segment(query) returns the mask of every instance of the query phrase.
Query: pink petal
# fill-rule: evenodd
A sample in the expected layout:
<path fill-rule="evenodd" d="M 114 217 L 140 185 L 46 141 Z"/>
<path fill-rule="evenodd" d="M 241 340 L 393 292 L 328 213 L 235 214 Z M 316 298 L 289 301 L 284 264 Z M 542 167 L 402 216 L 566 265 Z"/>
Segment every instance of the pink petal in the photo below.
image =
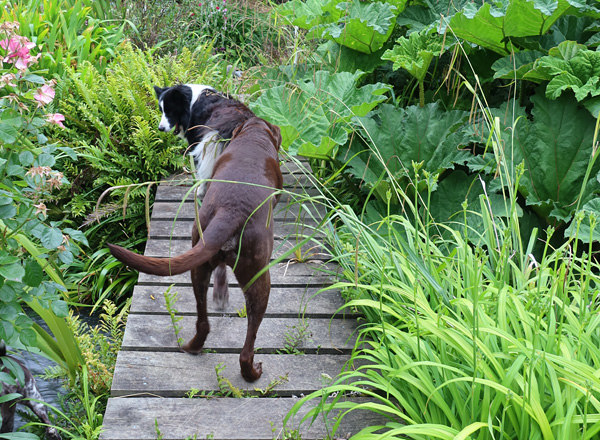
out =
<path fill-rule="evenodd" d="M 45 85 L 38 89 L 36 93 L 33 98 L 39 102 L 38 106 L 41 106 L 47 104 L 52 101 L 55 95 L 54 89 L 51 86 Z"/>
<path fill-rule="evenodd" d="M 55 124 L 61 127 L 61 128 L 65 128 L 65 127 L 62 122 L 63 121 L 65 120 L 65 116 L 59 113 L 51 113 L 44 115 L 47 120 L 47 121 L 53 124 Z"/>

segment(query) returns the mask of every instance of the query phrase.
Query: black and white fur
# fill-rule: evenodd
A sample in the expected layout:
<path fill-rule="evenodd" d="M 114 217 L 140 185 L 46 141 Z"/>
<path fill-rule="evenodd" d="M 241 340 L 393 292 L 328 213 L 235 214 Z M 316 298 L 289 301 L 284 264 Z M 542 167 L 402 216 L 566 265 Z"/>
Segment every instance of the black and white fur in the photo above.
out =
<path fill-rule="evenodd" d="M 189 146 L 189 154 L 194 158 L 196 179 L 202 181 L 197 190 L 197 196 L 203 197 L 209 183 L 205 181 L 211 178 L 216 161 L 231 137 L 234 129 L 251 116 L 241 108 L 237 111 L 231 111 L 242 104 L 218 92 L 210 86 L 197 84 L 180 84 L 170 87 L 154 87 L 161 113 L 161 117 L 158 127 L 160 131 L 168 132 L 172 130 L 174 134 L 187 141 Z"/>
<path fill-rule="evenodd" d="M 56 428 L 50 425 L 50 421 L 47 413 L 46 406 L 42 403 L 43 399 L 36 385 L 34 377 L 22 362 L 11 356 L 6 356 L 6 347 L 4 342 L 0 342 L 0 359 L 8 358 L 21 367 L 24 374 L 24 380 L 22 384 L 17 378 L 14 384 L 2 382 L 1 387 L 0 396 L 15 393 L 19 394 L 23 397 L 17 399 L 2 403 L 0 407 L 2 418 L 2 424 L 0 429 L 0 433 L 9 433 L 14 431 L 14 420 L 17 404 L 22 404 L 28 406 L 45 426 L 47 440 L 61 440 L 61 436 Z M 9 369 L 2 366 L 2 372 L 9 373 Z"/>

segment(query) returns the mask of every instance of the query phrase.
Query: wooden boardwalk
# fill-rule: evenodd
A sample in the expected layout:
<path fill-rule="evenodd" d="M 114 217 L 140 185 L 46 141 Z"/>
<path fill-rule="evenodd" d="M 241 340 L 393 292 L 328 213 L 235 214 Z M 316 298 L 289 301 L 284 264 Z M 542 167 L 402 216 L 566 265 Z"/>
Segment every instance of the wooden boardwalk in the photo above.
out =
<path fill-rule="evenodd" d="M 287 257 L 271 269 L 272 289 L 266 314 L 258 333 L 255 360 L 263 363 L 263 375 L 256 383 L 248 384 L 240 375 L 238 358 L 245 337 L 246 318 L 239 316 L 244 306 L 243 294 L 230 272 L 230 301 L 226 310 L 216 310 L 208 293 L 211 331 L 205 345 L 205 353 L 195 356 L 180 352 L 163 294 L 172 284 L 171 293 L 178 292 L 178 300 L 174 307 L 182 318 L 177 324 L 181 326 L 180 337 L 187 341 L 192 336 L 195 320 L 195 305 L 189 275 L 158 277 L 141 274 L 135 290 L 121 350 L 118 356 L 111 393 L 104 419 L 102 440 L 140 439 L 253 439 L 300 438 L 304 440 L 328 438 L 329 426 L 337 414 L 329 414 L 326 422 L 322 416 L 311 425 L 301 424 L 298 437 L 291 437 L 289 431 L 298 428 L 297 419 L 283 431 L 283 419 L 300 396 L 321 389 L 326 377 L 335 377 L 343 368 L 355 343 L 357 319 L 337 311 L 343 303 L 338 291 L 317 292 L 332 281 L 337 266 L 327 263 L 329 257 L 323 249 L 313 248 L 310 259 L 301 263 Z M 144 255 L 159 256 L 177 255 L 190 248 L 190 233 L 194 218 L 193 199 L 181 203 L 189 187 L 160 184 L 152 214 L 150 237 Z M 287 204 L 294 196 L 289 194 L 282 197 L 275 215 L 275 259 L 300 241 L 302 233 L 311 234 L 316 222 L 297 204 Z M 298 194 L 315 192 L 305 172 L 296 165 L 283 165 L 285 188 Z M 338 435 L 353 434 L 369 424 L 369 414 L 359 413 L 345 418 Z M 305 250 L 314 247 L 314 243 L 305 246 Z"/>

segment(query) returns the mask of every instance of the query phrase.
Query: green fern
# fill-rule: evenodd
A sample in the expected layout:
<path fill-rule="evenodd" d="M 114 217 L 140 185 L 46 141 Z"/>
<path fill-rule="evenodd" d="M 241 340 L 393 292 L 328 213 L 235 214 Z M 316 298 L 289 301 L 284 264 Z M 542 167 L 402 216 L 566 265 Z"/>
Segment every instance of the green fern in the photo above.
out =
<path fill-rule="evenodd" d="M 69 142 L 79 154 L 77 164 L 68 161 L 61 164 L 65 177 L 76 184 L 56 204 L 83 218 L 91 213 L 85 212 L 83 207 L 93 207 L 100 194 L 110 186 L 142 183 L 146 181 L 157 181 L 182 168 L 185 144 L 170 134 L 159 132 L 156 128 L 160 116 L 157 108 L 153 85 L 163 86 L 179 82 L 201 83 L 222 86 L 222 67 L 219 61 L 212 56 L 210 45 L 202 46 L 194 52 L 186 49 L 180 52 L 177 57 L 170 56 L 155 58 L 149 50 L 145 52 L 126 45 L 121 50 L 109 69 L 101 75 L 91 64 L 83 62 L 75 67 L 66 66 L 64 80 L 56 90 L 55 110 L 67 116 L 67 129 L 53 132 L 57 140 Z M 145 189 L 133 190 L 129 196 L 128 209 L 145 203 Z M 111 203 L 123 202 L 124 191 L 111 192 Z"/>

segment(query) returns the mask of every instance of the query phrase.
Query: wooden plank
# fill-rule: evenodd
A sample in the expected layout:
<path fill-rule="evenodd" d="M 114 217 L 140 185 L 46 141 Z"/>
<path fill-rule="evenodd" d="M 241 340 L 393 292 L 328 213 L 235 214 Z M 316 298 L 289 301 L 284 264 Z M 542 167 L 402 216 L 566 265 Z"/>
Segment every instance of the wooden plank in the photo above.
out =
<path fill-rule="evenodd" d="M 288 355 L 257 354 L 254 361 L 262 363 L 263 374 L 257 382 L 249 383 L 242 378 L 239 369 L 239 354 L 207 353 L 196 356 L 185 353 L 177 353 L 135 352 L 121 351 L 117 359 L 111 393 L 113 397 L 143 393 L 165 397 L 184 397 L 192 389 L 202 390 L 206 393 L 218 393 L 220 390 L 215 367 L 221 365 L 226 368 L 220 372 L 220 376 L 229 380 L 232 385 L 246 394 L 261 396 L 269 389 L 273 388 L 269 395 L 286 396 L 308 394 L 323 387 L 323 374 L 333 378 L 341 372 L 350 356 L 345 355 Z"/>
<path fill-rule="evenodd" d="M 334 279 L 334 275 L 340 269 L 337 265 L 316 260 L 311 260 L 305 263 L 296 263 L 286 262 L 278 263 L 270 268 L 271 285 L 274 286 L 320 287 L 331 284 Z M 158 276 L 139 273 L 138 284 L 149 285 L 168 286 L 172 284 L 183 285 L 191 285 L 190 275 L 188 273 L 172 276 Z M 238 285 L 236 280 L 232 273 L 231 268 L 227 267 L 228 278 L 231 286 Z"/>
<path fill-rule="evenodd" d="M 342 318 L 348 314 L 341 311 L 336 313 L 339 308 L 343 306 L 344 302 L 338 290 L 329 290 L 320 292 L 318 288 L 282 288 L 271 290 L 266 317 L 286 317 L 290 318 L 304 316 L 310 318 Z M 154 286 L 143 286 L 137 285 L 134 290 L 130 313 L 157 314 L 163 314 L 167 313 L 164 296 L 165 288 Z M 245 304 L 244 297 L 239 287 L 229 288 L 229 304 L 223 309 L 217 309 L 212 300 L 212 287 L 208 292 L 208 312 L 212 315 L 225 315 L 238 316 L 238 310 L 242 310 Z M 196 304 L 192 288 L 187 286 L 171 288 L 171 293 L 179 292 L 176 307 L 180 315 L 196 316 Z"/>
<path fill-rule="evenodd" d="M 354 346 L 357 319 L 328 319 L 312 318 L 304 320 L 306 327 L 303 338 L 299 338 L 298 349 L 308 354 L 318 353 L 335 354 L 340 352 L 349 353 Z M 169 315 L 147 315 L 135 314 L 129 315 L 121 350 L 164 351 L 179 351 L 174 330 Z M 237 317 L 210 317 L 209 322 L 211 331 L 206 340 L 205 349 L 220 352 L 240 352 L 246 335 L 247 319 Z M 255 345 L 260 353 L 275 353 L 286 347 L 286 336 L 298 336 L 302 321 L 298 318 L 265 318 L 259 329 Z M 194 335 L 196 318 L 192 316 L 183 316 L 178 324 L 181 328 L 179 336 L 186 342 Z"/>
<path fill-rule="evenodd" d="M 318 220 L 324 217 L 326 213 L 326 209 L 321 205 L 312 205 L 308 203 L 307 204 L 279 205 L 275 208 L 274 218 L 276 222 L 284 220 L 293 222 L 297 219 L 307 219 L 318 223 Z M 174 219 L 181 220 L 195 220 L 195 212 L 194 203 L 190 202 L 179 203 L 173 202 L 155 202 L 153 206 L 152 216 L 152 220 L 170 220 Z"/>
<path fill-rule="evenodd" d="M 292 407 L 299 400 L 291 398 L 244 398 L 240 399 L 228 398 L 194 399 L 159 398 L 109 398 L 104 420 L 110 420 L 111 424 L 105 424 L 104 430 L 100 435 L 101 440 L 157 440 L 156 424 L 164 440 L 182 439 L 189 438 L 223 440 L 270 440 L 284 437 L 281 427 L 283 420 Z M 299 426 L 301 418 L 314 406 L 310 403 L 301 407 L 299 413 L 287 425 L 288 430 L 299 428 L 298 437 L 307 440 L 329 438 L 330 427 L 339 416 L 339 412 L 333 411 L 328 414 L 322 413 L 312 425 L 305 423 Z M 344 417 L 337 432 L 336 438 L 348 438 L 366 426 L 376 425 L 382 423 L 382 417 L 369 411 L 356 410 Z M 355 402 L 364 403 L 368 400 L 356 398 Z M 327 417 L 327 424 L 322 420 Z"/>
<path fill-rule="evenodd" d="M 155 257 L 162 257 L 165 255 L 170 255 L 174 256 L 179 255 L 191 249 L 191 240 L 188 236 L 184 239 L 172 239 L 168 237 L 167 238 L 159 239 L 154 238 L 147 241 L 144 255 Z M 328 251 L 317 242 L 311 241 L 297 249 L 303 259 L 305 258 L 310 260 L 327 261 L 332 258 Z M 274 242 L 273 258 L 279 258 L 293 249 L 296 245 L 296 239 L 292 240 L 278 240 Z M 286 257 L 286 260 L 296 260 L 297 256 L 295 251 Z"/>
<path fill-rule="evenodd" d="M 194 195 L 189 184 L 185 184 L 181 185 L 160 185 L 157 190 L 155 197 L 155 201 L 166 202 L 179 202 L 183 201 L 190 202 L 194 201 Z M 291 201 L 301 201 L 313 197 L 318 197 L 321 195 L 321 191 L 313 187 L 308 188 L 300 187 L 285 187 L 283 192 L 281 193 L 279 203 L 287 204 Z"/>
<path fill-rule="evenodd" d="M 182 238 L 189 239 L 191 236 L 191 231 L 195 220 L 189 219 L 187 220 L 155 220 L 151 221 L 150 230 L 149 234 L 151 238 L 165 239 L 166 238 Z M 315 240 L 323 238 L 323 232 L 317 228 L 315 224 L 300 224 L 293 222 L 277 222 L 274 232 L 274 238 L 277 240 L 301 240 L 312 235 Z"/>

